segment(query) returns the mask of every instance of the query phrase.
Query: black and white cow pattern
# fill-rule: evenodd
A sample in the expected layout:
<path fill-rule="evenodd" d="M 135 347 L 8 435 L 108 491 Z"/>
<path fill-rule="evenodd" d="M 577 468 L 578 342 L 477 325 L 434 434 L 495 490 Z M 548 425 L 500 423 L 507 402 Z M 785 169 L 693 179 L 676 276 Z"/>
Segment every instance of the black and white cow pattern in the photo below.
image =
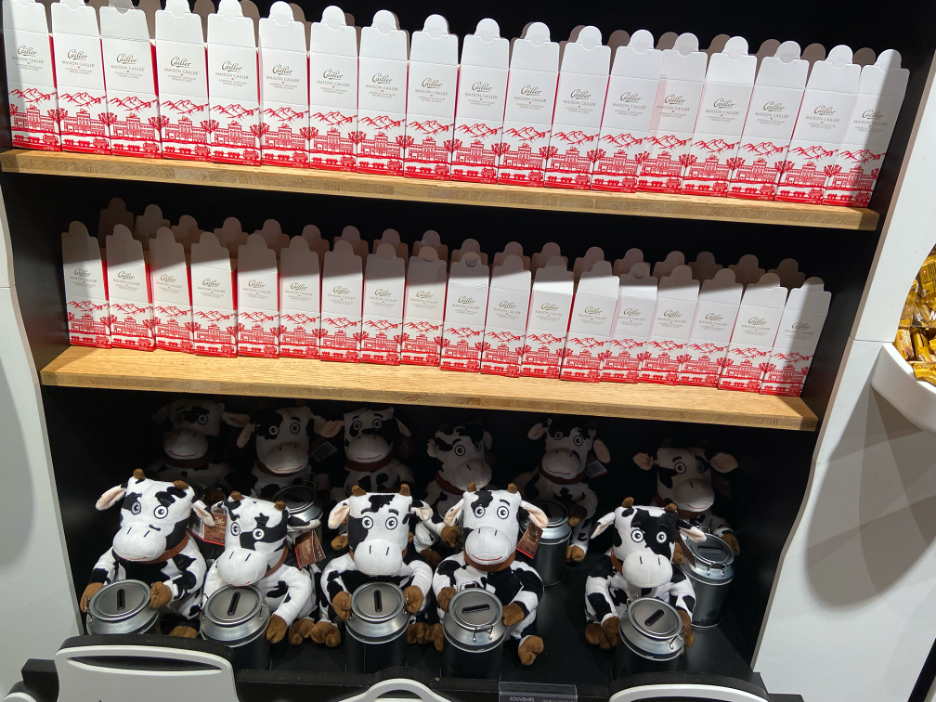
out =
<path fill-rule="evenodd" d="M 639 597 L 653 597 L 666 602 L 687 614 L 683 619 L 687 645 L 692 645 L 691 617 L 695 604 L 695 594 L 691 582 L 679 568 L 673 568 L 672 561 L 677 533 L 696 541 L 705 541 L 704 533 L 680 519 L 674 508 L 634 507 L 632 498 L 627 498 L 621 506 L 597 520 L 593 539 L 613 525 L 614 531 L 613 547 L 598 561 L 586 581 L 585 596 L 586 617 L 589 626 L 585 634 L 591 643 L 607 648 L 616 646 L 618 623 L 631 599 Z"/>
<path fill-rule="evenodd" d="M 320 620 L 311 636 L 317 642 L 336 647 L 340 641 L 338 627 L 350 614 L 350 596 L 361 586 L 369 582 L 390 582 L 403 589 L 410 615 L 410 642 L 425 640 L 425 626 L 422 621 L 418 636 L 413 628 L 417 617 L 426 611 L 432 582 L 432 568 L 417 559 L 408 564 L 403 561 L 408 546 L 411 521 L 429 518 L 432 509 L 410 496 L 408 486 L 403 485 L 399 493 L 366 493 L 356 485 L 351 496 L 339 502 L 329 514 L 329 527 L 335 529 L 347 520 L 349 552 L 330 561 L 322 571 L 321 588 L 324 597 L 320 605 Z"/>
<path fill-rule="evenodd" d="M 319 526 L 318 521 L 308 522 L 291 517 L 283 502 L 272 502 L 243 496 L 235 491 L 224 502 L 226 518 L 225 549 L 207 572 L 204 594 L 204 602 L 217 590 L 227 585 L 243 586 L 254 585 L 264 594 L 267 606 L 274 615 L 268 627 L 266 638 L 276 644 L 289 629 L 289 643 L 296 645 L 309 636 L 314 623 L 311 618 L 317 604 L 314 583 L 309 573 L 285 562 L 289 548 L 287 529 L 309 531 Z"/>
<path fill-rule="evenodd" d="M 728 453 L 717 453 L 709 462 L 703 447 L 685 448 L 670 447 L 665 441 L 655 456 L 643 453 L 635 455 L 634 462 L 644 470 L 657 469 L 657 494 L 654 500 L 659 507 L 671 503 L 676 504 L 680 515 L 705 532 L 710 533 L 726 541 L 737 556 L 739 552 L 738 542 L 727 520 L 712 513 L 715 495 L 712 485 L 712 469 L 725 475 L 738 467 L 736 459 Z"/>
<path fill-rule="evenodd" d="M 213 519 L 201 501 L 195 499 L 195 491 L 182 481 L 170 482 L 157 481 L 146 478 L 143 471 L 138 469 L 127 483 L 110 488 L 97 501 L 96 508 L 103 511 L 122 501 L 120 529 L 113 539 L 112 547 L 100 557 L 95 565 L 81 604 L 85 612 L 90 590 L 96 591 L 101 586 L 129 579 L 140 580 L 153 587 L 153 598 L 158 598 L 159 584 L 168 588 L 169 600 L 163 607 L 164 611 L 189 621 L 198 618 L 206 571 L 205 560 L 193 540 L 188 539 L 187 528 L 193 509 L 206 523 L 213 524 Z M 170 553 L 184 542 L 184 546 L 175 555 Z"/>
<path fill-rule="evenodd" d="M 342 488 L 332 489 L 332 498 L 338 502 L 351 495 L 352 488 L 357 485 L 366 492 L 390 492 L 398 490 L 402 484 L 413 486 L 414 480 L 412 470 L 394 456 L 394 450 L 401 436 L 410 437 L 410 432 L 400 420 L 394 418 L 394 408 L 388 407 L 380 409 L 361 408 L 344 414 L 342 425 L 344 430 L 343 441 L 346 458 L 346 478 Z"/>
<path fill-rule="evenodd" d="M 429 521 L 417 524 L 413 543 L 419 553 L 435 561 L 439 556 L 430 550 L 439 540 L 445 527 L 443 519 L 448 510 L 463 498 L 463 494 L 469 484 L 474 483 L 478 489 L 488 487 L 492 476 L 488 455 L 492 445 L 492 437 L 478 420 L 470 423 L 457 426 L 443 425 L 428 442 L 427 453 L 438 462 L 438 471 L 434 480 L 429 483 L 425 491 L 424 500 L 435 512 Z"/>
<path fill-rule="evenodd" d="M 542 639 L 536 635 L 537 608 L 544 591 L 540 576 L 530 565 L 514 559 L 521 523 L 528 519 L 543 528 L 549 522 L 543 511 L 523 499 L 513 484 L 506 490 L 474 490 L 470 484 L 461 501 L 452 507 L 446 515 L 445 523 L 452 527 L 460 521 L 465 540 L 463 551 L 442 561 L 437 568 L 433 581 L 433 589 L 439 604 L 438 615 L 443 620 L 450 599 L 457 592 L 471 588 L 480 588 L 495 594 L 504 608 L 504 621 L 509 637 L 519 640 L 521 661 L 526 665 L 531 664 L 543 649 Z M 441 651 L 441 629 L 437 627 L 431 637 Z"/>
<path fill-rule="evenodd" d="M 596 430 L 585 426 L 573 417 L 556 419 L 547 419 L 533 426 L 528 433 L 530 440 L 537 440 L 545 436 L 545 452 L 538 467 L 533 471 L 516 476 L 515 483 L 527 500 L 551 499 L 562 503 L 569 511 L 570 523 L 573 527 L 568 554 L 569 561 L 580 562 L 587 554 L 594 517 L 598 504 L 597 496 L 587 485 L 585 471 L 590 452 L 602 463 L 610 462 L 610 454 L 604 443 L 596 437 Z"/>
<path fill-rule="evenodd" d="M 224 424 L 235 427 L 243 427 L 249 418 L 245 415 L 227 412 L 223 403 L 191 398 L 182 398 L 165 405 L 152 415 L 153 421 L 164 427 L 163 454 L 147 467 L 147 474 L 158 480 L 165 481 L 182 480 L 205 491 L 219 487 L 226 493 L 231 489 L 228 480 L 232 471 L 231 465 L 222 459 L 221 433 Z"/>
<path fill-rule="evenodd" d="M 327 473 L 317 474 L 310 463 L 310 439 L 316 434 L 326 437 L 334 436 L 340 428 L 340 422 L 328 422 L 305 406 L 261 411 L 254 420 L 245 425 L 237 441 L 237 445 L 242 448 L 253 438 L 256 452 L 256 461 L 251 472 L 250 491 L 252 496 L 262 499 L 270 499 L 283 488 L 306 483 L 314 484 L 317 490 L 329 490 L 329 482 Z"/>

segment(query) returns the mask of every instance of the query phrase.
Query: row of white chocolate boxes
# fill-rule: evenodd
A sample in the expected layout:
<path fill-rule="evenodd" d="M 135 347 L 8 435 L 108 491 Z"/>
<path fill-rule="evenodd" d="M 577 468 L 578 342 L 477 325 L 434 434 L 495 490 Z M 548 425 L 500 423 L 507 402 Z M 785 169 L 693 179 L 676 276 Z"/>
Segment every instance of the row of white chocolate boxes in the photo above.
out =
<path fill-rule="evenodd" d="M 464 41 L 460 62 L 457 39 L 441 16 L 432 14 L 410 40 L 391 12 L 382 9 L 361 33 L 338 7 L 327 7 L 320 22 L 306 24 L 299 8 L 277 1 L 259 24 L 259 61 L 255 22 L 259 15 L 251 0 L 221 0 L 217 14 L 209 0 L 198 0 L 194 15 L 185 0 L 167 0 L 164 11 L 152 0 L 135 10 L 128 0 L 112 0 L 98 11 L 80 0 L 51 3 L 53 58 L 44 6 L 33 0 L 2 0 L 13 141 L 18 146 L 128 155 L 339 169 L 416 177 L 616 191 L 638 190 L 842 205 L 868 204 L 904 97 L 908 75 L 897 52 L 862 50 L 857 60 L 848 46 L 806 48 L 812 67 L 795 42 L 766 41 L 755 57 L 742 37 L 718 37 L 704 53 L 693 34 L 664 34 L 656 50 L 650 32 L 615 32 L 606 46 L 597 27 L 578 27 L 560 49 L 544 23 L 532 22 L 513 43 L 500 37 L 497 22 L 486 18 Z"/>
<path fill-rule="evenodd" d="M 612 264 L 596 246 L 574 261 L 573 270 L 554 242 L 528 257 L 514 241 L 489 260 L 472 238 L 450 253 L 433 230 L 409 248 L 391 228 L 369 247 L 354 227 L 346 227 L 330 248 L 313 224 L 291 240 L 273 219 L 249 237 L 233 217 L 213 232 L 202 232 L 189 215 L 172 227 L 153 204 L 137 219 L 120 205 L 102 212 L 100 229 L 105 247 L 77 221 L 62 236 L 69 333 L 71 344 L 151 350 L 158 348 L 215 356 L 303 357 L 334 361 L 439 366 L 446 370 L 584 381 L 643 382 L 704 386 L 781 395 L 800 395 L 832 298 L 819 278 L 806 278 L 792 258 L 765 272 L 752 254 L 725 268 L 706 252 L 687 265 L 682 253 L 674 251 L 652 268 L 637 248 Z"/>

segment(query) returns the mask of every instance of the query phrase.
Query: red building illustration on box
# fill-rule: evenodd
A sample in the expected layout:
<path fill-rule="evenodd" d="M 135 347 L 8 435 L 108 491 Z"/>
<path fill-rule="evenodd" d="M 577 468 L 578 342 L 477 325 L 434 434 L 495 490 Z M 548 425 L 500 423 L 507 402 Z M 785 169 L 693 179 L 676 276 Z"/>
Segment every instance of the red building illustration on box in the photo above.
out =
<path fill-rule="evenodd" d="M 543 142 L 550 134 L 549 130 L 539 131 L 530 125 L 519 129 L 511 127 L 504 130 L 502 143 L 497 147 L 501 152 L 499 158 L 498 182 L 539 187 L 544 186 L 544 171 L 549 159 L 559 151 L 556 147 L 548 144 L 537 146 L 533 142 Z"/>
<path fill-rule="evenodd" d="M 452 179 L 471 182 L 495 183 L 497 179 L 497 159 L 503 148 L 500 139 L 500 128 L 488 126 L 482 122 L 460 124 L 456 129 L 455 142 L 451 160 Z"/>
<path fill-rule="evenodd" d="M 361 361 L 386 365 L 400 365 L 400 359 L 401 355 L 400 348 L 403 337 L 400 332 L 402 324 L 383 319 L 378 320 L 368 320 L 364 323 L 364 327 L 378 331 L 372 337 L 371 332 L 365 330 L 362 335 L 361 348 Z"/>
<path fill-rule="evenodd" d="M 163 152 L 164 157 L 186 160 L 210 161 L 210 151 L 208 146 L 209 132 L 214 130 L 212 121 L 208 119 L 208 104 L 197 104 L 186 98 L 175 100 L 165 100 L 160 103 L 160 116 L 163 120 L 162 134 Z M 203 116 L 207 119 L 198 119 Z"/>
<path fill-rule="evenodd" d="M 210 135 L 211 145 L 211 157 L 213 161 L 251 165 L 260 165 L 260 156 L 259 141 L 264 131 L 264 126 L 257 121 L 258 108 L 248 109 L 237 103 L 227 105 L 215 105 L 211 107 L 211 119 L 204 126 Z M 252 122 L 246 130 L 241 126 L 243 121 Z"/>
<path fill-rule="evenodd" d="M 828 177 L 838 172 L 834 160 L 836 150 L 827 150 L 817 144 L 811 147 L 795 147 L 790 150 L 786 161 L 783 165 L 775 199 L 785 201 L 820 204 L 822 200 L 823 188 Z"/>
<path fill-rule="evenodd" d="M 644 139 L 635 137 L 629 133 L 607 134 L 600 138 L 598 152 L 592 171 L 592 189 L 616 192 L 636 192 L 637 178 L 641 165 L 648 155 L 642 148 Z"/>
<path fill-rule="evenodd" d="M 69 109 L 60 108 L 61 119 L 60 123 L 63 147 L 67 150 L 79 152 L 110 154 L 109 126 L 116 118 L 107 111 L 105 96 L 95 97 L 85 92 L 74 94 L 62 94 L 61 104 L 73 105 L 77 111 L 72 115 Z M 92 107 L 95 111 L 93 117 L 91 111 Z"/>
<path fill-rule="evenodd" d="M 823 198 L 823 204 L 832 205 L 866 207 L 876 184 L 885 152 L 876 154 L 864 149 L 856 151 L 840 151 L 838 162 L 830 170 Z M 840 162 L 854 162 L 853 166 L 845 172 Z"/>
<path fill-rule="evenodd" d="M 520 377 L 520 362 L 523 354 L 528 348 L 524 343 L 525 336 L 513 334 L 507 330 L 485 334 L 481 360 L 481 372 L 509 377 Z M 495 342 L 499 342 L 495 347 Z"/>
<path fill-rule="evenodd" d="M 151 351 L 155 348 L 155 340 L 153 310 L 149 305 L 142 307 L 132 303 L 110 303 L 111 311 L 115 313 L 111 326 L 111 343 L 113 348 L 127 348 Z"/>
<path fill-rule="evenodd" d="M 402 363 L 410 365 L 439 366 L 440 362 L 442 335 L 441 337 L 442 324 L 434 325 L 426 321 L 406 322 L 404 326 L 404 332 L 402 340 Z"/>
<path fill-rule="evenodd" d="M 769 141 L 764 141 L 759 143 L 742 143 L 738 151 L 738 157 L 741 162 L 733 172 L 728 187 L 728 196 L 737 198 L 761 200 L 774 200 L 777 183 L 786 165 L 786 145 L 777 145 Z"/>
<path fill-rule="evenodd" d="M 194 350 L 192 335 L 194 328 L 192 317 L 191 308 L 182 309 L 172 305 L 166 306 L 156 306 L 154 319 L 156 340 L 156 347 L 160 349 L 190 353 Z"/>
<path fill-rule="evenodd" d="M 302 168 L 308 167 L 308 140 L 312 137 L 308 126 L 292 126 L 305 117 L 309 111 L 298 112 L 287 105 L 277 108 L 267 108 L 262 111 L 263 122 L 260 126 L 261 146 L 261 159 L 263 164 Z"/>
<path fill-rule="evenodd" d="M 61 150 L 60 123 L 62 111 L 57 108 L 56 92 L 53 88 L 47 94 L 33 87 L 23 90 L 16 88 L 8 92 L 10 122 L 13 146 L 36 149 L 57 151 Z"/>
<path fill-rule="evenodd" d="M 719 375 L 726 362 L 725 357 L 727 346 L 720 346 L 710 343 L 690 344 L 686 349 L 689 359 L 681 363 L 678 373 L 678 384 L 708 387 L 716 387 Z"/>
<path fill-rule="evenodd" d="M 278 346 L 278 339 L 280 332 L 278 314 L 270 314 L 260 311 L 239 311 L 238 316 L 238 355 L 259 357 L 274 358 L 279 357 Z"/>
<path fill-rule="evenodd" d="M 360 131 L 354 133 L 353 140 L 356 144 L 357 166 L 358 172 L 365 172 L 395 175 L 403 175 L 403 154 L 408 145 L 416 141 L 405 133 L 405 119 L 394 120 L 388 116 L 379 116 L 375 118 L 368 116 L 360 119 Z"/>
<path fill-rule="evenodd" d="M 728 182 L 733 172 L 743 164 L 743 160 L 735 155 L 739 143 L 729 143 L 719 137 L 708 141 L 700 140 L 693 143 L 685 163 L 682 192 L 688 194 L 693 194 L 724 197 L 727 191 Z"/>
<path fill-rule="evenodd" d="M 345 362 L 360 362 L 361 322 L 341 317 L 336 318 L 323 318 L 319 350 L 319 357 L 323 360 L 329 360 Z"/>
<path fill-rule="evenodd" d="M 670 193 L 676 193 L 680 192 L 682 181 L 681 177 L 684 168 L 689 162 L 689 148 L 690 138 L 681 139 L 673 135 L 653 135 L 647 137 L 645 141 L 649 148 L 641 166 L 641 170 L 637 184 L 637 190 Z"/>
<path fill-rule="evenodd" d="M 146 102 L 133 95 L 121 98 L 109 97 L 108 104 L 109 111 L 113 120 L 110 127 L 112 152 L 116 155 L 125 155 L 138 157 L 161 158 L 161 130 L 166 120 L 159 115 L 156 97 Z"/>
<path fill-rule="evenodd" d="M 760 393 L 765 394 L 789 396 L 800 396 L 811 364 L 812 357 L 793 352 L 771 354 L 770 361 L 766 366 L 761 382 Z"/>
<path fill-rule="evenodd" d="M 450 173 L 449 163 L 453 152 L 461 145 L 460 141 L 453 138 L 453 124 L 443 124 L 433 119 L 429 119 L 422 122 L 415 120 L 407 124 L 404 171 L 406 176 L 440 180 L 448 180 Z"/>
<path fill-rule="evenodd" d="M 200 310 L 194 313 L 193 332 L 193 341 L 196 354 L 229 357 L 237 356 L 237 336 L 240 329 L 235 312 L 226 313 L 216 310 L 205 311 Z"/>
<path fill-rule="evenodd" d="M 646 342 L 632 339 L 612 339 L 605 343 L 609 354 L 604 358 L 601 368 L 600 381 L 634 383 L 638 382 L 640 365 L 645 356 L 644 351 Z"/>
<path fill-rule="evenodd" d="M 318 340 L 321 333 L 318 316 L 310 316 L 303 313 L 286 313 L 281 315 L 280 342 L 280 355 L 286 357 L 319 358 Z M 289 324 L 293 325 L 290 329 Z"/>
<path fill-rule="evenodd" d="M 527 377 L 541 377 L 558 379 L 564 351 L 564 338 L 555 336 L 547 333 L 527 335 L 528 342 L 539 344 L 538 348 L 525 351 L 522 356 L 520 375 Z"/>
<path fill-rule="evenodd" d="M 545 177 L 546 186 L 572 189 L 589 189 L 592 164 L 604 156 L 604 150 L 590 147 L 598 139 L 598 134 L 589 134 L 580 130 L 575 130 L 570 132 L 558 132 L 553 134 L 550 149 L 555 148 L 557 152 L 548 159 Z"/>
<path fill-rule="evenodd" d="M 475 337 L 481 337 L 483 332 L 467 327 L 459 328 L 446 328 L 443 333 L 440 365 L 441 369 L 468 372 L 480 372 L 480 359 L 484 345 L 481 340 L 473 343 L 469 340 Z"/>
<path fill-rule="evenodd" d="M 346 115 L 336 110 L 328 112 L 316 112 L 310 116 L 310 124 L 308 131 L 310 167 L 332 170 L 354 171 L 356 164 L 354 153 L 355 141 L 357 133 L 354 115 Z"/>
<path fill-rule="evenodd" d="M 760 389 L 761 379 L 769 364 L 764 360 L 768 354 L 752 347 L 743 349 L 737 348 L 729 350 L 728 357 L 723 361 L 724 365 L 721 371 L 717 386 L 720 389 L 738 390 L 757 393 Z"/>
<path fill-rule="evenodd" d="M 603 350 L 604 342 L 590 337 L 583 338 L 572 338 L 568 340 L 566 347 L 563 351 L 563 359 L 560 374 L 560 380 L 575 380 L 589 382 L 598 382 L 600 378 L 600 369 L 603 361 L 610 355 L 610 351 Z"/>
<path fill-rule="evenodd" d="M 687 344 L 669 340 L 654 340 L 647 343 L 647 350 L 643 358 L 639 376 L 639 381 L 663 384 L 676 385 L 678 381 L 678 372 L 681 364 L 687 361 L 692 357 L 683 352 Z"/>
<path fill-rule="evenodd" d="M 73 345 L 103 348 L 111 348 L 111 326 L 114 321 L 114 317 L 110 316 L 107 304 L 99 305 L 87 300 L 80 302 L 73 301 L 68 303 L 67 323 L 68 323 L 69 342 Z"/>

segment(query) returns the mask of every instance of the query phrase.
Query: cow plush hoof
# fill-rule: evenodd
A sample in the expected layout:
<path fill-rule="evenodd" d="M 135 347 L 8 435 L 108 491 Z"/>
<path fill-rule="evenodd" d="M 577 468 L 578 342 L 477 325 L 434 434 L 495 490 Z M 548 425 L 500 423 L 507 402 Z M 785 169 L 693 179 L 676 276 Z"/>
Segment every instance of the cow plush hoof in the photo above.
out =
<path fill-rule="evenodd" d="M 424 600 L 424 596 L 421 590 L 417 587 L 411 585 L 404 589 L 405 610 L 411 614 L 417 614 L 422 606 Z"/>
<path fill-rule="evenodd" d="M 444 634 L 442 624 L 437 623 L 430 626 L 426 636 L 427 642 L 432 642 L 436 650 L 441 653 L 443 648 Z"/>
<path fill-rule="evenodd" d="M 683 563 L 685 559 L 684 556 L 681 544 L 677 540 L 674 545 L 674 550 L 672 560 L 672 564 L 678 564 Z"/>
<path fill-rule="evenodd" d="M 426 623 L 421 622 L 417 622 L 408 625 L 407 632 L 407 644 L 418 644 L 422 645 L 428 642 L 427 638 L 429 627 Z"/>
<path fill-rule="evenodd" d="M 270 618 L 265 635 L 266 640 L 272 644 L 277 644 L 283 639 L 287 632 L 289 627 L 283 619 L 274 613 Z"/>
<path fill-rule="evenodd" d="M 90 601 L 95 594 L 104 587 L 104 583 L 90 583 L 85 589 L 80 600 L 80 611 L 87 613 Z"/>
<path fill-rule="evenodd" d="M 691 615 L 682 609 L 678 610 L 683 626 L 683 632 L 685 647 L 691 647 L 694 643 L 694 633 L 692 629 Z"/>
<path fill-rule="evenodd" d="M 578 525 L 583 520 L 587 517 L 587 511 L 579 505 L 575 505 L 569 510 L 568 524 L 573 527 Z"/>
<path fill-rule="evenodd" d="M 614 648 L 617 641 L 609 641 L 600 624 L 593 622 L 586 627 L 585 634 L 586 640 L 592 645 L 597 646 L 606 651 Z"/>
<path fill-rule="evenodd" d="M 420 554 L 430 566 L 434 570 L 442 560 L 441 554 L 431 549 L 425 549 L 419 552 Z"/>
<path fill-rule="evenodd" d="M 347 546 L 348 542 L 348 538 L 346 534 L 342 534 L 333 538 L 330 545 L 333 550 L 337 552 L 343 550 Z"/>
<path fill-rule="evenodd" d="M 523 620 L 526 615 L 518 603 L 512 602 L 503 608 L 503 621 L 504 625 L 509 627 L 517 624 Z"/>
<path fill-rule="evenodd" d="M 618 644 L 620 621 L 618 617 L 610 617 L 601 623 L 602 632 L 609 643 L 610 647 L 613 648 Z"/>
<path fill-rule="evenodd" d="M 315 624 L 310 618 L 297 619 L 289 628 L 288 635 L 288 641 L 290 645 L 297 645 L 301 644 L 303 640 L 310 637 L 313 628 Z"/>
<path fill-rule="evenodd" d="M 170 588 L 161 582 L 154 582 L 151 587 L 151 595 L 150 604 L 152 608 L 157 609 L 169 603 L 172 599 L 172 592 Z"/>
<path fill-rule="evenodd" d="M 178 625 L 171 630 L 169 635 L 171 636 L 183 638 L 190 638 L 192 639 L 197 638 L 197 632 L 195 628 L 187 625 Z"/>
<path fill-rule="evenodd" d="M 585 551 L 580 547 L 575 545 L 567 547 L 566 554 L 567 562 L 572 563 L 580 563 L 585 557 Z"/>
<path fill-rule="evenodd" d="M 735 556 L 740 555 L 740 551 L 739 544 L 736 537 L 732 534 L 728 533 L 724 533 L 720 538 L 726 543 L 730 546 Z"/>
<path fill-rule="evenodd" d="M 331 648 L 335 648 L 340 644 L 341 638 L 341 633 L 337 626 L 325 621 L 320 621 L 313 626 L 311 633 L 311 637 L 314 642 L 319 644 L 323 644 Z"/>
<path fill-rule="evenodd" d="M 440 535 L 441 540 L 447 547 L 452 548 L 456 546 L 460 533 L 459 527 L 455 526 L 444 526 Z"/>
<path fill-rule="evenodd" d="M 443 612 L 447 612 L 450 601 L 455 596 L 456 592 L 455 587 L 444 587 L 436 596 L 438 606 Z"/>
<path fill-rule="evenodd" d="M 543 652 L 544 648 L 543 640 L 539 636 L 531 635 L 522 642 L 518 649 L 518 653 L 522 664 L 528 666 L 534 662 L 539 654 Z"/>

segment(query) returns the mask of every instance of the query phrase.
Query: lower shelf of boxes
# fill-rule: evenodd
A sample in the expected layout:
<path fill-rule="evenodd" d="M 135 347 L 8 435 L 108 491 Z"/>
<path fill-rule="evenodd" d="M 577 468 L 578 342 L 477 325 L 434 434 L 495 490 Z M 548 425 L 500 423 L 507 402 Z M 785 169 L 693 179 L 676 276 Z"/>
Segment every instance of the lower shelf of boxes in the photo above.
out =
<path fill-rule="evenodd" d="M 534 378 L 504 378 L 492 375 L 441 371 L 433 367 L 351 364 L 300 359 L 214 358 L 159 350 L 148 353 L 133 350 L 69 347 L 41 371 L 42 384 L 56 386 L 353 401 L 371 403 L 423 405 L 570 414 L 814 431 L 819 420 L 802 399 L 702 388 L 648 384 L 586 383 Z"/>

